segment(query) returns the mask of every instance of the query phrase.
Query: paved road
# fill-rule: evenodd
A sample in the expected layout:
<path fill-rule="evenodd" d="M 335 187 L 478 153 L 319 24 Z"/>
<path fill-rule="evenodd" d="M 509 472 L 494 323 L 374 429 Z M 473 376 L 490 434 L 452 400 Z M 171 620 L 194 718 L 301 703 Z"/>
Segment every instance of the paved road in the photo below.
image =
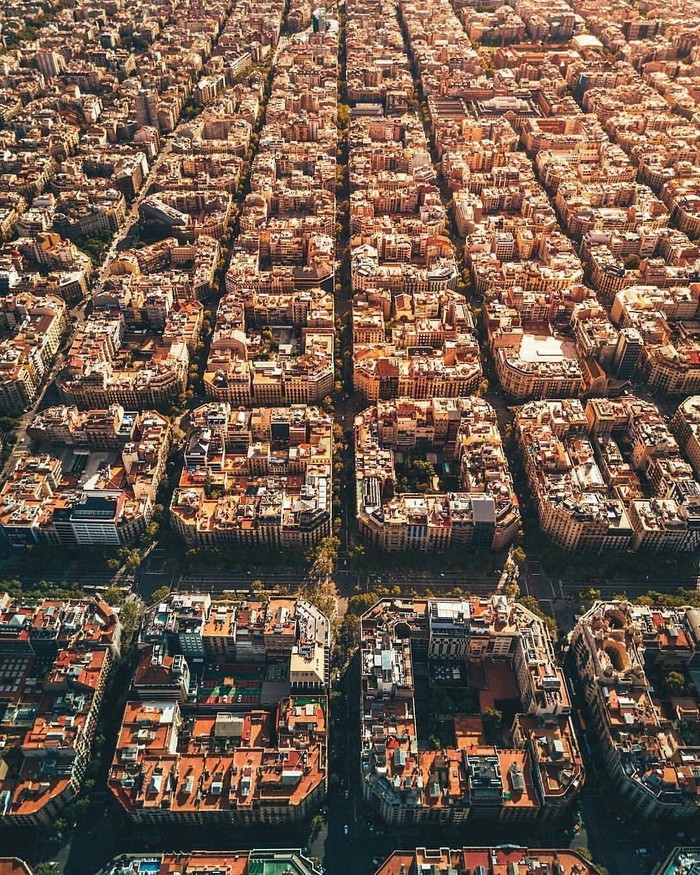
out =
<path fill-rule="evenodd" d="M 266 588 L 287 587 L 293 589 L 298 588 L 308 581 L 308 576 L 301 572 L 266 572 L 257 570 L 244 572 L 236 571 L 205 574 L 191 574 L 179 576 L 174 583 L 174 588 L 184 592 L 192 590 L 216 593 L 221 593 L 227 590 L 248 590 L 254 580 L 260 580 Z"/>
<path fill-rule="evenodd" d="M 447 591 L 459 586 L 473 593 L 484 595 L 494 591 L 499 581 L 499 574 L 475 576 L 464 572 L 447 572 L 438 574 L 419 571 L 408 571 L 386 572 L 380 575 L 363 573 L 341 565 L 342 561 L 333 577 L 340 594 L 350 595 L 357 586 L 368 592 L 377 586 L 396 587 L 404 589 Z M 255 579 L 260 579 L 266 588 L 288 587 L 291 592 L 309 582 L 308 575 L 303 572 L 256 569 L 248 571 L 213 572 L 181 575 L 168 584 L 174 589 L 184 592 L 190 590 L 221 594 L 228 590 L 247 590 Z M 151 577 L 161 579 L 157 570 L 140 574 L 142 583 L 138 586 L 140 593 L 146 591 Z"/>
<path fill-rule="evenodd" d="M 136 590 L 146 598 L 155 589 L 164 585 L 180 591 L 194 590 L 220 594 L 228 590 L 247 590 L 255 579 L 260 579 L 267 589 L 288 588 L 292 592 L 309 582 L 307 574 L 303 571 L 256 568 L 248 570 L 235 569 L 196 573 L 177 574 L 167 571 L 163 562 L 163 551 L 157 549 L 145 559 L 137 576 Z M 481 572 L 450 570 L 440 572 L 406 568 L 375 573 L 359 570 L 341 556 L 333 578 L 341 596 L 351 595 L 357 586 L 367 592 L 379 586 L 419 592 L 430 589 L 437 593 L 449 591 L 457 587 L 478 595 L 485 595 L 494 591 L 499 583 L 500 563 L 489 563 L 495 567 Z M 590 585 L 584 581 L 565 581 L 545 575 L 541 567 L 528 561 L 525 571 L 520 577 L 523 594 L 532 595 L 545 605 L 555 605 L 573 611 L 577 606 L 576 591 Z M 595 583 L 605 597 L 625 592 L 631 596 L 637 596 L 650 590 L 673 592 L 680 586 L 694 586 L 694 580 L 683 581 L 671 576 L 663 578 L 651 577 L 647 580 L 624 578 L 608 583 Z M 72 572 L 58 569 L 56 574 L 48 575 L 50 579 L 65 579 L 83 586 L 107 586 L 113 580 L 114 573 L 103 569 L 87 572 Z M 26 572 L 18 568 L 7 571 L 30 583 L 46 578 L 48 572 Z M 134 579 L 133 575 L 121 575 L 119 582 L 127 584 Z"/>
<path fill-rule="evenodd" d="M 588 578 L 584 559 L 582 562 L 580 578 L 573 580 L 569 578 L 547 574 L 536 556 L 529 555 L 526 563 L 525 578 L 532 594 L 542 600 L 573 600 L 579 590 L 591 587 L 600 590 L 602 597 L 608 597 L 624 593 L 631 597 L 637 597 L 651 590 L 662 592 L 674 592 L 680 587 L 691 589 L 700 588 L 698 577 L 680 577 L 671 572 L 661 576 L 653 572 L 653 565 L 650 565 L 651 573 L 640 576 L 597 579 L 593 582 Z M 623 560 L 621 556 L 621 569 Z"/>

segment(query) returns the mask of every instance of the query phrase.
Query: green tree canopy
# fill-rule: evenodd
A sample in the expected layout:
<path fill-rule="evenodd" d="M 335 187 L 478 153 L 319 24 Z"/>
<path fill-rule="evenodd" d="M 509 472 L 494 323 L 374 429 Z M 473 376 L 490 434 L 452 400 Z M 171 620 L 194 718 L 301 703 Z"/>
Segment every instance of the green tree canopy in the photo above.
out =
<path fill-rule="evenodd" d="M 161 586 L 152 592 L 150 598 L 151 604 L 156 604 L 161 601 L 168 596 L 170 592 L 170 588 L 166 586 Z"/>

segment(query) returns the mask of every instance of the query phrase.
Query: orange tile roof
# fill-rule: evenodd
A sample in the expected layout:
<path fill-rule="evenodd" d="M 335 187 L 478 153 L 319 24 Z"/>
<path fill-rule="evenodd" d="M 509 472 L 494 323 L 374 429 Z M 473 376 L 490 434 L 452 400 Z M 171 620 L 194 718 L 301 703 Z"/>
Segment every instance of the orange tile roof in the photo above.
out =
<path fill-rule="evenodd" d="M 559 850 L 543 849 L 473 847 L 458 850 L 442 849 L 427 850 L 420 848 L 415 851 L 395 851 L 378 869 L 376 875 L 414 875 L 425 867 L 436 866 L 442 870 L 450 866 L 457 871 L 474 871 L 479 867 L 483 867 L 485 875 L 508 875 L 514 865 L 520 865 L 524 869 L 526 860 L 551 867 L 556 861 L 560 866 L 561 875 L 599 875 L 598 869 L 573 850 L 563 849 Z"/>
<path fill-rule="evenodd" d="M 28 865 L 23 861 L 17 858 L 7 857 L 0 857 L 0 875 L 32 875 L 32 871 Z"/>

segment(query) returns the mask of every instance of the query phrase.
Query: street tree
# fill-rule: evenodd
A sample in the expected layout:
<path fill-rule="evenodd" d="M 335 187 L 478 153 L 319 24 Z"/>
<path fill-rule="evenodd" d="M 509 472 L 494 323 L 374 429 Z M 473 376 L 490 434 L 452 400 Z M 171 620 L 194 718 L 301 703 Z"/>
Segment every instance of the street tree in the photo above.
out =
<path fill-rule="evenodd" d="M 151 604 L 156 604 L 164 599 L 168 596 L 170 592 L 170 588 L 166 586 L 161 586 L 152 592 L 150 598 Z"/>

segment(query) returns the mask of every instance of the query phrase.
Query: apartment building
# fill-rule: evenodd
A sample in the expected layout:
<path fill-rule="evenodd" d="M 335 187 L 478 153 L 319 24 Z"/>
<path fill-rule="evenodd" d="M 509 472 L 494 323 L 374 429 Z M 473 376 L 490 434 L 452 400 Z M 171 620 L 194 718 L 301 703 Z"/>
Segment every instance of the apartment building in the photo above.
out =
<path fill-rule="evenodd" d="M 69 305 L 76 305 L 85 297 L 93 269 L 91 259 L 71 242 L 62 238 L 57 234 L 46 231 L 47 225 L 36 214 L 43 216 L 45 212 L 44 206 L 35 208 L 38 198 L 32 202 L 32 208 L 24 214 L 22 228 L 18 223 L 18 231 L 22 236 L 0 247 L 0 288 L 5 295 L 29 292 L 37 297 L 49 295 L 59 297 Z"/>
<path fill-rule="evenodd" d="M 19 547 L 45 542 L 74 547 L 102 544 L 115 546 L 133 543 L 145 530 L 152 518 L 158 488 L 164 474 L 170 443 L 171 423 L 156 411 L 128 412 L 117 404 L 108 409 L 81 412 L 75 407 L 48 408 L 35 416 L 28 426 L 28 435 L 40 444 L 36 452 L 22 457 L 0 488 L 0 530 L 12 546 Z"/>
<path fill-rule="evenodd" d="M 95 311 L 79 329 L 57 383 L 66 400 L 85 409 L 121 404 L 128 409 L 168 408 L 185 394 L 190 352 L 197 346 L 203 315 L 199 302 L 211 294 L 220 256 L 219 239 L 228 233 L 232 201 L 264 88 L 260 75 L 247 75 L 236 60 L 243 46 L 260 60 L 278 40 L 284 4 L 278 3 L 232 15 L 231 0 L 214 0 L 204 9 L 176 0 L 165 18 L 159 4 L 144 0 L 131 9 L 117 3 L 108 20 L 86 0 L 61 13 L 27 45 L 13 49 L 0 72 L 0 103 L 16 126 L 4 141 L 0 170 L 0 226 L 6 240 L 17 230 L 21 237 L 4 246 L 0 259 L 0 285 L 7 296 L 3 308 L 14 310 L 6 326 L 2 408 L 13 415 L 31 404 L 52 365 L 65 326 L 64 302 L 77 305 L 86 294 L 96 264 L 75 243 L 99 261 L 139 194 L 149 194 L 139 206 L 145 217 L 155 197 L 168 215 L 181 214 L 170 239 L 130 251 L 109 252 L 110 262 L 99 274 Z M 182 123 L 165 156 L 161 134 L 174 132 L 185 104 L 199 93 L 208 106 L 194 124 Z M 125 315 L 119 344 L 111 340 L 114 318 L 102 319 L 110 308 Z M 172 289 L 156 300 L 167 284 Z"/>
<path fill-rule="evenodd" d="M 655 404 L 627 396 L 620 399 L 591 398 L 584 409 L 580 401 L 531 403 L 523 406 L 516 416 L 516 434 L 537 506 L 540 526 L 556 545 L 567 550 L 588 550 L 592 551 L 642 549 L 653 551 L 691 551 L 697 548 L 698 486 L 689 468 L 680 457 L 679 447 Z"/>
<path fill-rule="evenodd" d="M 613 303 L 611 315 L 613 321 L 625 328 L 634 328 L 645 342 L 638 361 L 638 371 L 652 389 L 667 394 L 687 394 L 696 392 L 700 378 L 700 342 L 695 319 L 700 301 L 700 285 L 693 283 L 687 286 L 630 286 L 617 293 Z"/>
<path fill-rule="evenodd" d="M 494 346 L 494 355 L 499 382 L 507 393 L 515 400 L 576 397 L 584 391 L 584 375 L 573 342 L 550 335 L 510 334 L 501 336 Z"/>
<path fill-rule="evenodd" d="M 138 3 L 139 10 L 116 7 L 109 27 L 83 3 L 62 14 L 32 42 L 32 51 L 14 50 L 34 73 L 32 87 L 24 94 L 12 64 L 4 71 L 0 88 L 7 94 L 19 87 L 24 99 L 11 113 L 19 125 L 6 150 L 2 173 L 7 188 L 19 187 L 30 201 L 51 187 L 57 203 L 51 217 L 51 228 L 62 236 L 79 242 L 96 235 L 110 235 L 124 225 L 128 201 L 135 199 L 160 148 L 159 131 L 172 131 L 187 98 L 203 73 L 202 69 L 233 4 L 216 0 L 205 10 L 191 10 L 185 3 L 176 2 L 171 19 L 165 22 L 154 3 Z M 133 49 L 118 46 L 120 32 L 134 34 Z M 60 76 L 64 89 L 60 100 L 53 95 Z M 134 29 L 132 15 L 145 24 Z"/>
<path fill-rule="evenodd" d="M 108 785 L 123 809 L 134 822 L 182 824 L 281 824 L 305 820 L 320 804 L 327 790 L 328 686 L 331 638 L 330 620 L 309 603 L 291 598 L 273 598 L 266 602 L 248 601 L 237 603 L 212 601 L 210 597 L 176 593 L 167 597 L 146 615 L 140 638 L 140 656 L 126 705 Z"/>
<path fill-rule="evenodd" d="M 294 34 L 278 61 L 258 150 L 252 166 L 250 193 L 246 196 L 240 219 L 240 229 L 226 277 L 227 294 L 219 304 L 214 335 L 204 378 L 205 392 L 212 399 L 237 405 L 274 405 L 318 403 L 331 393 L 334 383 L 334 321 L 333 298 L 336 207 L 335 203 L 337 122 L 337 21 L 324 19 L 324 26 Z"/>
<path fill-rule="evenodd" d="M 346 78 L 348 99 L 358 112 L 364 112 L 367 106 L 380 106 L 386 113 L 399 112 L 408 108 L 408 102 L 413 92 L 413 81 L 409 63 L 404 50 L 402 36 L 396 16 L 395 3 L 384 0 L 358 0 L 347 5 L 346 31 L 347 61 Z"/>
<path fill-rule="evenodd" d="M 394 875 L 398 873 L 413 875 L 427 871 L 479 872 L 485 875 L 496 875 L 501 872 L 514 871 L 550 871 L 565 875 L 599 875 L 599 869 L 577 851 L 569 849 L 536 849 L 510 845 L 495 848 L 485 847 L 464 847 L 460 849 L 451 849 L 444 847 L 432 849 L 418 848 L 414 851 L 394 851 L 378 869 L 375 875 Z"/>
<path fill-rule="evenodd" d="M 697 610 L 691 608 L 643 607 L 624 602 L 605 602 L 599 601 L 584 614 L 572 633 L 572 649 L 597 738 L 603 752 L 607 773 L 615 788 L 643 817 L 679 820 L 696 814 L 698 806 L 697 782 L 698 760 L 697 750 L 684 736 L 684 725 L 697 725 L 698 693 L 695 682 L 699 643 Z M 689 696 L 670 696 L 662 678 L 670 668 L 688 679 Z"/>
<path fill-rule="evenodd" d="M 0 758 L 0 825 L 20 827 L 50 827 L 62 810 L 78 793 L 91 753 L 92 743 L 107 678 L 114 658 L 119 652 L 121 629 L 117 613 L 99 599 L 44 600 L 16 599 L 5 593 L 0 593 L 0 652 L 2 656 L 0 699 L 3 711 L 2 730 L 4 744 Z"/>
<path fill-rule="evenodd" d="M 318 403 L 332 392 L 334 383 L 334 303 L 332 294 L 319 287 L 295 289 L 289 271 L 272 279 L 277 292 L 269 290 L 269 279 L 263 277 L 223 296 L 219 305 L 204 378 L 205 393 L 214 400 L 239 405 L 262 404 L 269 405 Z"/>
<path fill-rule="evenodd" d="M 361 536 L 370 544 L 388 551 L 411 549 L 433 552 L 453 546 L 486 547 L 495 551 L 505 549 L 516 537 L 520 524 L 520 511 L 493 408 L 484 399 L 472 398 L 436 398 L 424 401 L 402 398 L 395 401 L 382 401 L 359 414 L 355 420 L 356 515 Z M 401 491 L 397 454 L 410 457 L 414 454 L 434 459 L 434 467 L 457 479 L 460 492 L 442 491 L 437 472 L 425 493 Z"/>
<path fill-rule="evenodd" d="M 4 413 L 15 414 L 22 412 L 34 401 L 41 386 L 52 368 L 67 322 L 66 305 L 59 297 L 48 295 L 40 298 L 28 292 L 8 295 L 0 300 L 0 408 Z"/>
<path fill-rule="evenodd" d="M 412 112 L 392 115 L 372 114 L 360 103 L 355 107 L 348 138 L 350 187 L 351 277 L 353 292 L 353 384 L 370 401 L 400 398 L 460 397 L 475 392 L 482 375 L 475 325 L 463 294 L 457 290 L 457 271 L 452 244 L 447 233 L 446 215 L 431 162 L 428 145 L 420 118 Z M 387 27 L 397 28 L 395 9 Z M 363 19 L 358 10 L 358 28 Z"/>
<path fill-rule="evenodd" d="M 680 404 L 670 423 L 671 428 L 682 450 L 692 466 L 696 476 L 700 476 L 700 396 L 691 396 Z"/>
<path fill-rule="evenodd" d="M 570 718 L 570 703 L 562 670 L 557 666 L 549 636 L 542 622 L 522 606 L 508 601 L 504 594 L 484 599 L 473 597 L 463 600 L 382 600 L 362 616 L 361 624 L 361 775 L 364 798 L 392 826 L 433 823 L 457 824 L 480 818 L 510 823 L 555 818 L 574 800 L 583 783 L 583 768 Z M 504 694 L 519 701 L 519 712 L 506 732 L 508 747 L 490 744 L 485 737 L 481 715 L 454 713 L 455 746 L 426 750 L 419 741 L 417 712 L 427 721 L 429 715 L 416 698 L 415 675 L 417 663 L 431 677 L 431 684 L 455 696 L 466 683 L 477 690 L 481 714 Z"/>
<path fill-rule="evenodd" d="M 198 298 L 207 296 L 218 258 L 218 245 L 207 236 L 200 251 L 200 244 L 182 249 L 168 241 L 135 254 L 127 251 L 111 262 L 107 278 L 99 295 L 95 297 L 93 310 L 75 334 L 56 382 L 63 399 L 82 408 L 106 408 L 117 403 L 128 409 L 168 408 L 179 400 L 186 390 L 191 350 L 196 347 L 203 321 L 203 306 Z"/>
<path fill-rule="evenodd" d="M 189 545 L 235 543 L 311 546 L 331 533 L 332 418 L 317 408 L 304 405 L 233 410 L 227 402 L 212 402 L 192 411 L 192 428 L 187 438 L 184 453 L 184 466 L 170 505 L 171 524 Z"/>
<path fill-rule="evenodd" d="M 112 860 L 101 869 L 99 875 L 127 875 L 135 869 L 141 871 L 150 866 L 159 865 L 163 875 L 175 875 L 176 872 L 188 875 L 204 871 L 216 871 L 226 875 L 266 875 L 280 870 L 292 875 L 322 875 L 322 869 L 300 849 L 282 849 L 260 850 L 248 850 L 218 852 L 196 851 L 185 853 L 131 854 L 121 856 Z M 25 875 L 33 875 L 30 871 Z M 12 875 L 8 872 L 2 875 Z"/>

